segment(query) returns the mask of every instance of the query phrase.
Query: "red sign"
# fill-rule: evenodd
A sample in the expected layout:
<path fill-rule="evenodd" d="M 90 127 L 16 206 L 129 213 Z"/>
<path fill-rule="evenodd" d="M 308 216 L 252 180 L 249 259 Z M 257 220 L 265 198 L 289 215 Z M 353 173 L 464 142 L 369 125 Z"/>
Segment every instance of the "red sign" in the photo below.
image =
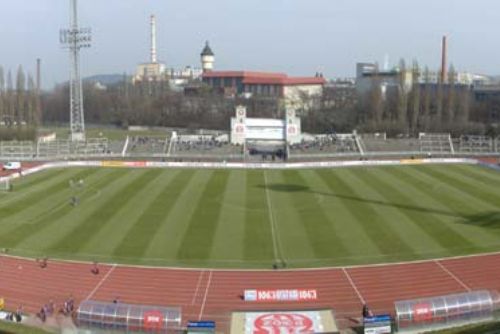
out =
<path fill-rule="evenodd" d="M 144 312 L 144 329 L 147 330 L 161 330 L 162 328 L 163 320 L 163 316 L 162 312 L 155 310 L 150 310 L 152 311 L 148 311 Z"/>
<path fill-rule="evenodd" d="M 280 334 L 284 333 L 289 334 L 300 334 L 313 333 L 313 320 L 303 314 L 285 313 L 273 313 L 271 314 L 264 314 L 255 319 L 254 324 L 254 334 Z"/>
<path fill-rule="evenodd" d="M 413 306 L 413 308 L 414 320 L 418 322 L 424 322 L 432 319 L 433 315 L 432 310 L 432 305 L 428 303 L 418 303 Z"/>
<path fill-rule="evenodd" d="M 132 161 L 128 162 L 124 162 L 124 164 L 128 167 L 146 167 L 146 161 Z"/>
<path fill-rule="evenodd" d="M 271 290 L 258 289 L 254 290 L 244 290 L 244 297 L 245 301 L 267 302 L 286 301 L 314 301 L 318 300 L 318 295 L 317 290 L 313 289 L 277 289 Z"/>

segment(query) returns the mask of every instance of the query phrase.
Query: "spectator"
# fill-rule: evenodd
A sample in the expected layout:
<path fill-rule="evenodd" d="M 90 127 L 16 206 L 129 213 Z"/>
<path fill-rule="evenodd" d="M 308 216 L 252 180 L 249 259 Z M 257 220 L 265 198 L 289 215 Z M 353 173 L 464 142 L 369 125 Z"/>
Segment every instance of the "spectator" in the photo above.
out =
<path fill-rule="evenodd" d="M 42 322 L 45 322 L 46 320 L 47 315 L 46 314 L 46 305 L 44 305 L 36 315 Z"/>
<path fill-rule="evenodd" d="M 369 317 L 373 316 L 373 313 L 372 312 L 367 305 L 368 304 L 363 304 L 362 313 L 363 318 Z"/>
<path fill-rule="evenodd" d="M 95 262 L 94 261 L 93 266 L 91 270 L 91 273 L 95 275 L 98 275 L 100 271 L 99 270 L 97 262 Z"/>
<path fill-rule="evenodd" d="M 50 300 L 48 304 L 46 304 L 46 312 L 47 316 L 52 316 L 54 312 L 55 308 L 55 302 L 54 304 L 53 300 Z"/>
<path fill-rule="evenodd" d="M 39 261 L 40 268 L 44 269 L 46 268 L 48 264 L 47 261 L 48 263 L 48 258 L 46 257 L 40 260 L 37 259 L 37 261 Z"/>
<path fill-rule="evenodd" d="M 18 306 L 14 315 L 14 320 L 17 322 L 21 322 L 22 318 L 23 311 L 23 307 L 22 304 Z"/>
<path fill-rule="evenodd" d="M 74 300 L 72 296 L 71 296 L 64 302 L 63 307 L 61 310 L 61 314 L 62 313 L 66 316 L 68 316 L 72 314 L 74 310 Z"/>

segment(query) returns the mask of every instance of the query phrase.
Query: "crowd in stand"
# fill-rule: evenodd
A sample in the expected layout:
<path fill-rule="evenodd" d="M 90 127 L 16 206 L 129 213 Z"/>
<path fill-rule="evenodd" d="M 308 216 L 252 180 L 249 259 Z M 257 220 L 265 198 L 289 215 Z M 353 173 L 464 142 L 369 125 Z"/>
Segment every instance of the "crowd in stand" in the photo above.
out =
<path fill-rule="evenodd" d="M 159 148 L 163 149 L 167 139 L 165 138 L 154 137 L 144 136 L 134 136 L 130 138 L 130 147 L 131 151 L 135 151 L 138 147 L 142 147 L 146 146 L 153 150 Z"/>
<path fill-rule="evenodd" d="M 215 148 L 220 148 L 225 146 L 229 143 L 226 141 L 218 141 L 216 136 L 214 135 L 209 137 L 205 136 L 198 136 L 198 138 L 193 138 L 191 137 L 187 139 L 182 137 L 180 137 L 177 143 L 177 151 L 202 150 L 211 150 Z"/>
<path fill-rule="evenodd" d="M 290 145 L 290 148 L 295 150 L 306 151 L 311 150 L 326 151 L 347 152 L 356 151 L 355 137 L 353 136 L 349 138 L 339 137 L 335 134 L 329 134 L 327 135 L 314 137 L 314 140 L 308 141 L 302 140 L 302 143 L 294 144 Z"/>

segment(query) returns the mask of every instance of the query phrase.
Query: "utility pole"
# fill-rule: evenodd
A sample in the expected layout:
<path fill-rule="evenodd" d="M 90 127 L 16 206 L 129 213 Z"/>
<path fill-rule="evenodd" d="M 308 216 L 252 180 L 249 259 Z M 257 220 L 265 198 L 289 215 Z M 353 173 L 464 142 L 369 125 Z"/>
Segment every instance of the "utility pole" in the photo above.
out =
<path fill-rule="evenodd" d="M 78 21 L 77 0 L 70 0 L 70 28 L 60 30 L 60 41 L 63 46 L 69 49 L 71 66 L 70 77 L 70 119 L 71 141 L 85 141 L 85 135 L 82 83 L 80 73 L 80 49 L 90 47 L 91 39 L 91 28 L 79 28 Z"/>

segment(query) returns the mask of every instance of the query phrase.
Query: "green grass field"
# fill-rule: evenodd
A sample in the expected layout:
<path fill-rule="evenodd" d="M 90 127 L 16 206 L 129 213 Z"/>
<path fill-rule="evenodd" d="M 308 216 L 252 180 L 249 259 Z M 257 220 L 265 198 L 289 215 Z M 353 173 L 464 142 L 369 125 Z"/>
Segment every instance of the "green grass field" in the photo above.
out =
<path fill-rule="evenodd" d="M 50 170 L 15 181 L 13 192 L 0 193 L 0 247 L 13 254 L 152 265 L 255 268 L 268 268 L 276 261 L 284 260 L 291 267 L 308 267 L 389 262 L 461 255 L 500 250 L 500 173 L 481 167 L 466 165 L 433 165 L 304 170 L 272 171 L 166 169 L 125 169 L 107 168 Z M 83 187 L 70 186 L 70 180 L 84 180 Z M 79 197 L 79 204 L 73 207 L 69 201 L 72 196 Z"/>

